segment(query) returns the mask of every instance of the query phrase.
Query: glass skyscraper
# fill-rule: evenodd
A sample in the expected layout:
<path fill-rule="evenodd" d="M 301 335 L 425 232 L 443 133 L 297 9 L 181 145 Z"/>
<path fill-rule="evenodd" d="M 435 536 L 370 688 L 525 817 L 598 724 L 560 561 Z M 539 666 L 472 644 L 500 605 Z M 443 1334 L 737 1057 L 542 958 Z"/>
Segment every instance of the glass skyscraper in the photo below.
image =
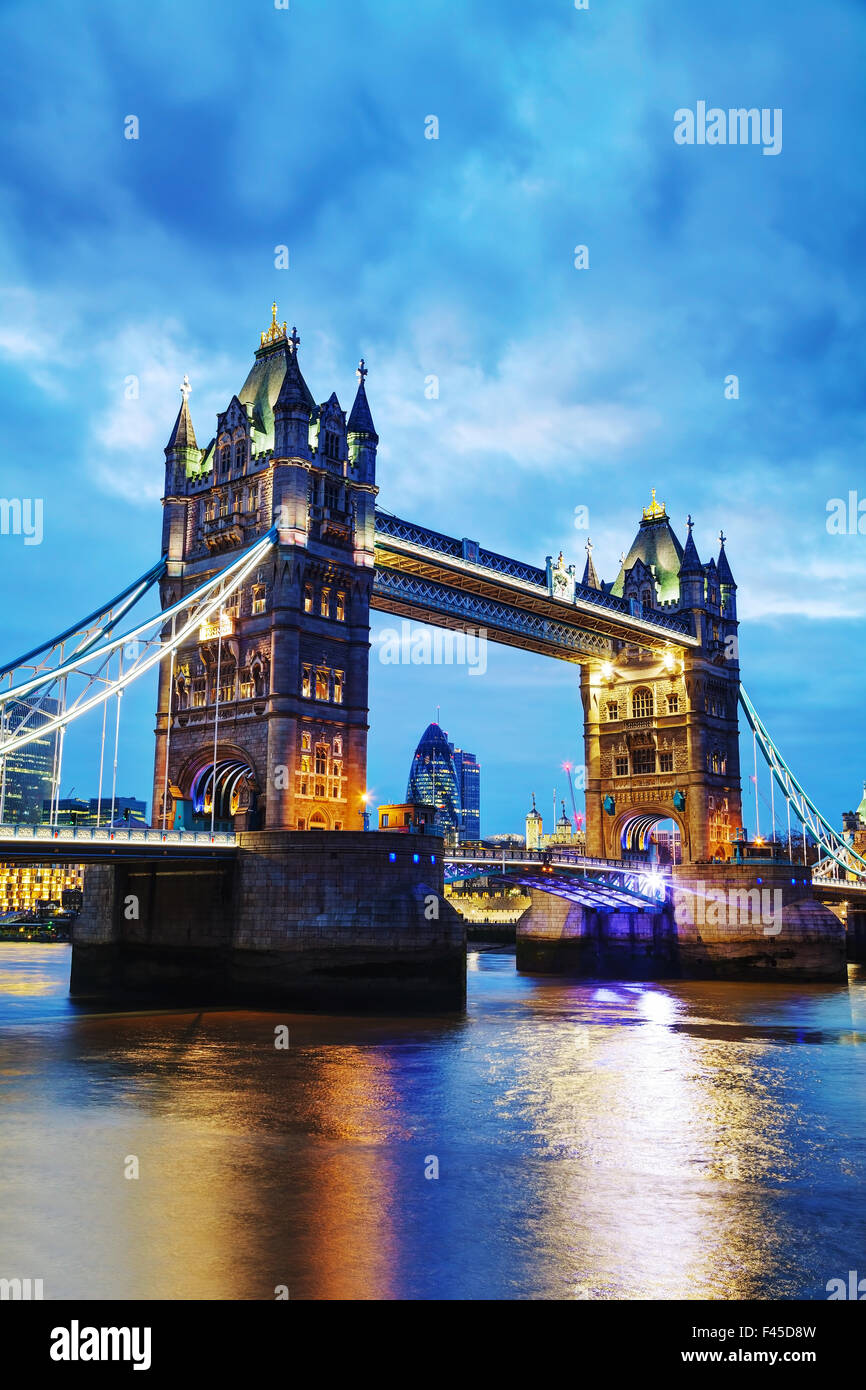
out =
<path fill-rule="evenodd" d="M 450 745 L 452 752 L 460 795 L 460 820 L 459 837 L 460 841 L 478 841 L 480 837 L 480 766 L 474 754 Z"/>
<path fill-rule="evenodd" d="M 445 836 L 453 841 L 476 840 L 480 838 L 480 767 L 474 755 L 454 746 L 437 723 L 431 723 L 424 732 L 415 751 L 409 775 L 406 798 L 407 802 L 423 803 L 437 807 L 437 822 Z"/>
<path fill-rule="evenodd" d="M 57 730 L 33 740 L 21 749 L 10 752 L 5 759 L 5 768 L 0 769 L 0 785 L 6 783 L 1 794 L 3 803 L 3 822 L 8 823 L 40 823 L 43 818 L 43 802 L 51 797 L 53 780 Z M 37 710 L 35 701 L 13 701 L 6 707 L 5 732 L 12 732 L 26 725 L 27 730 L 39 728 L 58 712 L 59 706 L 56 700 L 44 698 Z"/>

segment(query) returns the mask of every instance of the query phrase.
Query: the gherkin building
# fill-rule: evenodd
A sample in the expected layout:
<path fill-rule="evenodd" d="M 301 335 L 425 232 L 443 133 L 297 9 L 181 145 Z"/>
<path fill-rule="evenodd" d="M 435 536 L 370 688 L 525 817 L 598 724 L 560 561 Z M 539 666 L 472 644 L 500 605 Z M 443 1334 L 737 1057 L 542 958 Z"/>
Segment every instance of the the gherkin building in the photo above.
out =
<path fill-rule="evenodd" d="M 458 780 L 453 757 L 446 734 L 437 723 L 431 723 L 424 732 L 417 746 L 411 765 L 406 797 L 407 802 L 423 803 L 437 807 L 437 821 L 444 836 L 456 838 L 460 827 L 460 797 Z"/>

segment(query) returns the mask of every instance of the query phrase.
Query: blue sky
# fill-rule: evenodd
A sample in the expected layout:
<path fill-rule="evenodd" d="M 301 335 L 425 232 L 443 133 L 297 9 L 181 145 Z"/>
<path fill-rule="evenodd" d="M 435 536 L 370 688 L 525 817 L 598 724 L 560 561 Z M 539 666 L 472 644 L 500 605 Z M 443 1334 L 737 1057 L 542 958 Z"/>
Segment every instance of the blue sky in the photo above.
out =
<path fill-rule="evenodd" d="M 370 403 L 380 436 L 379 501 L 390 510 L 538 564 L 561 548 L 582 567 L 586 533 L 574 530 L 575 507 L 587 505 L 600 575 L 612 578 L 654 484 L 682 535 L 690 511 L 702 559 L 723 525 L 740 594 L 743 680 L 788 759 L 832 819 L 857 802 L 866 768 L 862 710 L 866 537 L 827 534 L 827 501 L 856 489 L 865 499 L 863 323 L 866 9 L 857 3 L 600 3 L 578 12 L 568 0 L 391 3 L 387 0 L 292 0 L 288 11 L 251 3 L 84 5 L 5 5 L 0 23 L 7 77 L 0 92 L 0 399 L 4 417 L 3 494 L 44 497 L 44 544 L 0 536 L 7 655 L 77 616 L 156 558 L 163 455 L 185 371 L 200 443 L 245 377 L 273 298 L 301 334 L 302 368 L 315 396 L 351 402 L 358 356 L 367 358 Z M 481 758 L 484 831 L 519 828 L 532 789 L 546 812 L 563 758 L 581 760 L 576 668 L 493 646 L 484 678 L 443 668 L 372 666 L 370 784 L 381 799 L 402 795 L 414 743 L 439 704 L 449 735 Z M 783 109 L 783 151 L 674 144 L 674 111 L 697 104 Z M 126 699 L 118 790 L 149 796 L 153 691 Z M 63 792 L 94 793 L 93 751 L 85 738 L 66 764 Z M 290 269 L 274 269 L 274 246 L 289 245 Z M 589 269 L 574 269 L 574 245 L 589 246 Z M 140 139 L 124 140 L 124 117 L 139 117 Z M 140 377 L 140 400 L 124 399 L 127 375 Z M 740 399 L 725 400 L 724 378 L 738 375 Z M 439 117 L 439 140 L 423 138 L 429 114 Z M 424 397 L 428 375 L 439 376 L 439 400 Z"/>

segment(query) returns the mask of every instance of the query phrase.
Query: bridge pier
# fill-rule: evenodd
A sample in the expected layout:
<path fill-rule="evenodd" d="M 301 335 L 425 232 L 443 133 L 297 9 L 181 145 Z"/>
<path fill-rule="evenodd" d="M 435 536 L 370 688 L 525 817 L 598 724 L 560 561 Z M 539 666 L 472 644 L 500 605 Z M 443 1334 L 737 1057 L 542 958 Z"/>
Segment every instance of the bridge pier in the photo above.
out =
<path fill-rule="evenodd" d="M 543 973 L 612 978 L 659 978 L 678 974 L 675 934 L 671 914 L 664 910 L 657 912 L 604 912 L 532 887 L 531 902 L 517 924 L 516 968 L 529 973 Z"/>
<path fill-rule="evenodd" d="M 847 936 L 847 951 L 849 961 L 857 963 L 866 963 L 866 910 L 854 908 L 849 902 L 846 916 Z"/>
<path fill-rule="evenodd" d="M 442 841 L 432 837 L 397 836 L 386 833 L 261 831 L 239 834 L 235 860 L 225 865 L 160 860 L 92 866 L 86 872 L 84 908 L 74 930 L 71 990 L 74 997 L 124 1001 L 251 1004 L 302 1009 L 437 1011 L 460 1010 L 465 1002 L 465 930 L 462 920 L 443 896 Z"/>

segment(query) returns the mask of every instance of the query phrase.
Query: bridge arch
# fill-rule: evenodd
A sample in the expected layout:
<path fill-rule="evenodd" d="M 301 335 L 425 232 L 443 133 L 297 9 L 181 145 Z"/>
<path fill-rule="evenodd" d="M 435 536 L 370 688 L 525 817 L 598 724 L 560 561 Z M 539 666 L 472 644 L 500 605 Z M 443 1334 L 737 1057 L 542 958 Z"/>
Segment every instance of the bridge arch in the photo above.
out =
<path fill-rule="evenodd" d="M 640 806 L 631 806 L 620 813 L 614 822 L 613 837 L 615 852 L 632 854 L 648 851 L 653 828 L 665 821 L 672 821 L 679 830 L 683 858 L 687 851 L 687 836 L 686 829 L 681 818 L 672 807 L 657 803 Z"/>
<path fill-rule="evenodd" d="M 219 745 L 215 762 L 212 750 L 201 749 L 187 761 L 179 775 L 179 784 L 184 796 L 191 801 L 194 816 L 209 817 L 213 813 L 215 822 L 230 823 L 238 812 L 252 809 L 261 787 L 253 762 L 244 750 L 232 745 Z M 214 796 L 217 803 L 213 809 Z"/>

